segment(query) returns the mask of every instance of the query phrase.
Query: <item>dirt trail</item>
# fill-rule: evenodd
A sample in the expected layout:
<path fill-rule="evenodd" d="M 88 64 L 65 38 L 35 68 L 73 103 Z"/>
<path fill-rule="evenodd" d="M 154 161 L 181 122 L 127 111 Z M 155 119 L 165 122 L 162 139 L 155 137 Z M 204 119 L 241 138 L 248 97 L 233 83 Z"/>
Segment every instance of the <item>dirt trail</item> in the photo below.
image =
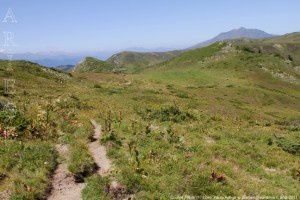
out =
<path fill-rule="evenodd" d="M 52 189 L 51 193 L 47 200 L 68 200 L 66 199 L 75 200 L 80 200 L 81 198 L 81 192 L 85 185 L 84 183 L 76 183 L 74 177 L 68 170 L 67 163 L 65 162 L 68 156 L 68 149 L 67 145 L 57 145 L 56 148 L 62 158 L 64 159 L 61 164 L 59 164 L 57 168 L 53 177 L 52 188 Z"/>
<path fill-rule="evenodd" d="M 91 121 L 91 122 L 94 127 L 94 141 L 89 144 L 89 149 L 93 157 L 95 162 L 99 168 L 98 171 L 98 173 L 102 176 L 104 176 L 108 174 L 111 168 L 111 162 L 108 158 L 106 154 L 106 149 L 104 146 L 100 145 L 99 139 L 100 139 L 102 132 L 101 126 L 96 123 L 96 121 L 92 120 Z"/>
<path fill-rule="evenodd" d="M 0 199 L 3 200 L 9 200 L 11 195 L 9 190 L 5 190 L 5 191 L 0 192 Z"/>
<path fill-rule="evenodd" d="M 62 163 L 58 165 L 58 166 L 53 177 L 52 187 L 52 191 L 47 200 L 78 200 L 82 199 L 81 196 L 81 192 L 85 186 L 85 183 L 75 183 L 74 177 L 68 170 L 66 161 L 69 153 L 67 145 L 57 145 L 56 148 L 62 158 L 64 159 Z M 88 144 L 89 150 L 94 160 L 98 167 L 97 173 L 102 176 L 108 175 L 110 171 L 112 166 L 111 162 L 108 158 L 106 152 L 106 148 L 100 144 L 99 140 L 100 140 L 102 132 L 101 126 L 97 124 L 95 120 L 91 120 L 91 122 L 94 127 L 94 141 Z M 112 199 L 131 199 L 132 196 L 122 193 L 118 190 L 123 189 L 122 185 L 113 179 L 111 181 L 111 187 L 112 193 L 115 197 Z"/>
<path fill-rule="evenodd" d="M 95 162 L 99 168 L 98 173 L 99 175 L 104 176 L 108 175 L 112 167 L 112 166 L 111 162 L 107 156 L 106 152 L 106 148 L 100 144 L 100 139 L 102 134 L 102 130 L 100 125 L 94 120 L 91 120 L 91 122 L 94 127 L 94 141 L 89 144 L 89 149 L 93 157 Z M 119 200 L 128 200 L 133 199 L 133 195 L 127 194 L 126 191 L 125 187 L 116 180 L 113 178 L 111 178 L 111 183 L 109 189 L 109 193 L 112 197 L 112 199 Z"/>
<path fill-rule="evenodd" d="M 67 161 L 69 154 L 67 145 L 57 145 L 56 148 L 60 156 L 63 160 L 61 164 L 59 164 L 53 176 L 52 189 L 51 193 L 47 199 L 50 200 L 81 200 L 81 192 L 85 186 L 85 183 L 76 183 L 74 177 L 68 170 L 66 159 Z M 104 146 L 101 146 L 99 140 L 101 136 L 101 126 L 97 124 L 93 119 L 92 123 L 94 127 L 94 141 L 88 144 L 89 149 L 93 157 L 95 162 L 99 168 L 98 172 L 101 176 L 105 176 L 109 171 L 111 167 L 111 161 L 107 158 L 106 154 L 106 150 Z"/>

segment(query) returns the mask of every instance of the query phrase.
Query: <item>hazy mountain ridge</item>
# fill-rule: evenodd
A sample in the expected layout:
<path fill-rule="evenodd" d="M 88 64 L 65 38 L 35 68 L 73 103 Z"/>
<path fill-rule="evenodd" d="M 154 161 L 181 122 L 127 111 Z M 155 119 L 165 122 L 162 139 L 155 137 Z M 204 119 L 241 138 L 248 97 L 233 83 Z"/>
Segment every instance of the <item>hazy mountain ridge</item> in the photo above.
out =
<path fill-rule="evenodd" d="M 136 72 L 141 70 L 147 67 L 163 62 L 167 61 L 181 54 L 181 51 L 159 52 L 135 52 L 125 51 L 113 55 L 105 61 L 91 57 L 87 57 L 83 60 L 77 64 L 73 70 L 75 72 L 101 72 L 105 71 L 124 72 Z"/>
<path fill-rule="evenodd" d="M 114 68 L 123 71 L 132 72 L 136 72 L 148 67 L 151 66 L 168 61 L 176 57 L 189 50 L 194 49 L 201 48 L 209 45 L 219 41 L 223 41 L 236 39 L 241 38 L 255 39 L 270 38 L 275 37 L 275 35 L 269 34 L 263 31 L 256 29 L 249 29 L 243 27 L 222 33 L 215 37 L 209 40 L 196 45 L 190 48 L 183 50 L 172 51 L 160 52 L 147 52 L 125 51 L 121 52 L 113 55 L 105 61 L 114 66 Z"/>
<path fill-rule="evenodd" d="M 34 62 L 49 67 L 54 67 L 62 65 L 75 65 L 86 57 L 88 56 L 98 58 L 96 59 L 104 60 L 108 59 L 109 62 L 114 62 L 114 60 L 119 59 L 120 61 L 120 65 L 127 67 L 128 63 L 127 60 L 131 60 L 133 58 L 135 64 L 140 65 L 143 67 L 149 65 L 155 64 L 159 62 L 162 62 L 179 54 L 179 51 L 170 50 L 173 48 L 159 47 L 161 48 L 151 48 L 153 49 L 138 47 L 131 47 L 133 48 L 128 48 L 123 51 L 94 51 L 70 54 L 62 52 L 55 52 L 33 53 L 19 53 L 13 54 L 13 60 L 26 60 Z M 231 39 L 242 38 L 258 39 L 265 38 L 274 37 L 274 35 L 265 32 L 257 29 L 248 29 L 243 27 L 238 29 L 234 29 L 230 31 L 222 33 L 212 39 L 198 44 L 188 49 L 198 48 L 206 46 L 215 42 L 220 41 Z M 0 59 L 7 59 L 7 55 L 4 53 L 0 53 Z M 155 56 L 154 54 L 160 55 L 161 57 Z M 132 52 L 131 56 L 128 52 Z M 162 55 L 167 52 L 169 54 Z"/>
<path fill-rule="evenodd" d="M 277 35 L 270 34 L 265 32 L 261 30 L 255 29 L 249 29 L 242 27 L 238 29 L 229 30 L 231 31 L 221 33 L 215 37 L 209 40 L 202 42 L 191 47 L 188 49 L 192 49 L 204 47 L 216 42 L 221 41 L 236 39 L 241 38 L 257 39 L 270 38 L 275 36 Z"/>
<path fill-rule="evenodd" d="M 105 52 L 93 51 L 95 52 L 78 53 L 74 53 L 70 54 L 61 52 L 54 52 L 34 53 L 14 53 L 12 59 L 15 60 L 26 60 L 37 63 L 44 66 L 49 67 L 55 67 L 63 65 L 75 65 L 86 57 L 86 55 L 92 56 L 97 58 L 100 59 L 106 59 L 116 52 Z M 4 60 L 8 59 L 7 55 L 4 53 L 0 53 L 0 59 Z"/>

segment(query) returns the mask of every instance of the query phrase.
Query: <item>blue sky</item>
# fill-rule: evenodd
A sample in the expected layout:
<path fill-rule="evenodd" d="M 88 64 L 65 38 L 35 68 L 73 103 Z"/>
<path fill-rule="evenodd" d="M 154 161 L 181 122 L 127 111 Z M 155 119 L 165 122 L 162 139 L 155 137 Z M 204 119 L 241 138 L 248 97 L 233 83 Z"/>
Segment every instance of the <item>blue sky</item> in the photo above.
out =
<path fill-rule="evenodd" d="M 17 25 L 0 23 L 0 31 L 11 31 L 15 33 L 15 40 L 18 45 L 16 51 L 29 51 L 33 52 L 44 51 L 58 51 L 75 52 L 95 50 L 107 51 L 134 47 L 155 48 L 160 47 L 181 48 L 190 46 L 210 38 L 222 32 L 243 26 L 249 28 L 257 28 L 273 34 L 282 34 L 290 32 L 300 31 L 300 0 L 294 0 L 179 0 L 65 0 L 0 0 L 0 20 L 4 18 L 8 8 L 12 8 L 18 21 Z M 1 44 L 4 37 L 1 36 Z"/>

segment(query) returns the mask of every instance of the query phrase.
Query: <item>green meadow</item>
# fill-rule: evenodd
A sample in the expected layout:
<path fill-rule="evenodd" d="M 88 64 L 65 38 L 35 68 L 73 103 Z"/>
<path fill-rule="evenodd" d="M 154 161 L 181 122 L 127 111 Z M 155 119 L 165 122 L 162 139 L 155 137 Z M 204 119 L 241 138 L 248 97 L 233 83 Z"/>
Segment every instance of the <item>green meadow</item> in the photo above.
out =
<path fill-rule="evenodd" d="M 79 181 L 87 183 L 82 193 L 83 199 L 112 199 L 103 191 L 111 178 L 115 178 L 125 185 L 128 193 L 133 194 L 135 199 L 169 199 L 184 195 L 197 196 L 300 196 L 300 73 L 295 69 L 297 63 L 288 62 L 286 58 L 271 52 L 258 52 L 250 50 L 240 43 L 223 42 L 199 49 L 183 52 L 176 57 L 134 73 L 115 73 L 104 70 L 100 73 L 90 72 L 80 72 L 66 73 L 23 61 L 12 61 L 12 69 L 7 68 L 8 61 L 0 61 L 0 81 L 9 78 L 15 80 L 15 94 L 4 94 L 4 87 L 1 88 L 1 100 L 0 121 L 2 137 L 0 139 L 0 192 L 10 191 L 10 199 L 45 199 L 49 193 L 52 175 L 57 165 L 61 161 L 54 147 L 57 143 L 69 145 L 68 169 Z M 108 156 L 113 161 L 113 171 L 106 177 L 101 177 L 95 174 L 95 164 L 87 147 L 94 129 L 90 123 L 92 118 L 102 125 L 103 135 L 99 142 L 107 148 Z M 3 129 L 9 133 L 7 137 L 3 137 Z"/>

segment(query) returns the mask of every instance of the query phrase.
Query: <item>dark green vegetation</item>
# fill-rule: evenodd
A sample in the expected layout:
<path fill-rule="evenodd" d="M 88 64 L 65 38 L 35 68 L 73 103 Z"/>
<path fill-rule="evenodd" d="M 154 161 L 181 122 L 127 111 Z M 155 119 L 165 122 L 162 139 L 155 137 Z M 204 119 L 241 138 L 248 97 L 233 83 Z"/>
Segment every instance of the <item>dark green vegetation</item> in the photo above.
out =
<path fill-rule="evenodd" d="M 246 40 L 240 41 L 241 42 L 240 46 L 245 50 L 252 52 L 267 54 L 271 54 L 281 58 L 285 60 L 286 62 L 290 63 L 294 66 L 299 66 L 300 64 L 300 34 L 298 33 L 291 33 L 293 34 L 288 34 L 280 37 L 270 38 L 272 39 L 256 40 Z M 239 43 L 239 42 L 238 40 L 237 43 Z"/>
<path fill-rule="evenodd" d="M 86 58 L 78 64 L 77 64 L 73 70 L 75 72 L 103 72 L 114 71 L 114 69 L 113 65 L 105 61 L 102 61 L 98 59 L 90 57 L 88 57 Z"/>
<path fill-rule="evenodd" d="M 0 73 L 1 81 L 6 77 L 16 79 L 16 93 L 12 95 L 0 96 L 3 101 L 15 103 L 16 110 L 1 110 L 0 118 L 2 128 L 19 135 L 0 139 L 5 148 L 0 148 L 1 160 L 6 160 L 1 167 L 0 191 L 11 189 L 13 197 L 27 196 L 27 198 L 44 196 L 50 181 L 49 175 L 55 167 L 57 155 L 53 148 L 56 143 L 61 142 L 67 144 L 70 148 L 69 170 L 78 178 L 86 181 L 87 185 L 83 192 L 83 199 L 109 198 L 104 190 L 109 180 L 93 175 L 93 161 L 87 149 L 92 130 L 89 120 L 96 119 L 102 126 L 104 134 L 101 143 L 107 146 L 109 156 L 114 164 L 114 171 L 110 175 L 125 185 L 130 193 L 134 193 L 137 199 L 167 199 L 181 195 L 249 195 L 299 195 L 300 161 L 300 77 L 297 68 L 298 51 L 293 48 L 299 48 L 299 34 L 294 34 L 275 39 L 216 43 L 210 46 L 185 52 L 174 58 L 147 68 L 140 73 L 134 74 L 92 73 L 74 73 L 70 75 L 44 68 L 28 62 L 12 62 L 12 70 L 7 68 L 8 63 L 3 60 L 0 64 Z M 267 43 L 272 46 L 278 43 L 284 47 L 280 56 L 274 51 L 255 51 Z M 41 149 L 35 154 L 26 154 L 25 148 L 34 148 Z M 16 152 L 22 152 L 23 157 L 13 156 Z M 48 165 L 35 165 L 46 160 Z M 294 61 L 289 60 L 285 55 L 291 55 Z M 20 176 L 26 176 L 26 180 L 15 178 Z M 46 137 L 47 142 L 39 142 Z M 35 162 L 29 162 L 34 156 Z"/>
<path fill-rule="evenodd" d="M 181 54 L 181 51 L 172 51 L 168 52 L 153 52 L 149 53 L 129 52 L 122 52 L 114 55 L 106 61 L 117 67 L 122 69 L 127 72 L 136 72 L 140 71 L 144 68 L 169 60 Z"/>
<path fill-rule="evenodd" d="M 82 194 L 82 198 L 85 200 L 98 200 L 100 196 L 102 200 L 108 200 L 110 199 L 108 195 L 105 193 L 105 189 L 109 183 L 109 182 L 108 178 L 104 178 L 99 176 L 100 175 L 94 175 L 87 180 L 88 183 L 86 187 L 83 191 Z"/>

